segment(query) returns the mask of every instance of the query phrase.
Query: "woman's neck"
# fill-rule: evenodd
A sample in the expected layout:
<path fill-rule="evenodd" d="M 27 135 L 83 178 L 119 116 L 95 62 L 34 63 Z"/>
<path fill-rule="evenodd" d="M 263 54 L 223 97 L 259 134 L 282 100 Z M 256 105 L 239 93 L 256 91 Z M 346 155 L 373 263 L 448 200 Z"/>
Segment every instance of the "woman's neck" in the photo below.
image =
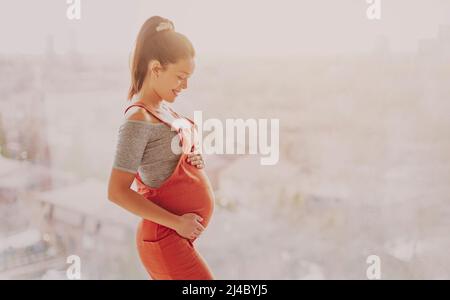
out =
<path fill-rule="evenodd" d="M 155 109 L 160 109 L 163 102 L 163 99 L 150 87 L 146 89 L 142 88 L 140 93 L 137 95 L 139 95 L 138 100 L 147 106 L 148 106 Z"/>

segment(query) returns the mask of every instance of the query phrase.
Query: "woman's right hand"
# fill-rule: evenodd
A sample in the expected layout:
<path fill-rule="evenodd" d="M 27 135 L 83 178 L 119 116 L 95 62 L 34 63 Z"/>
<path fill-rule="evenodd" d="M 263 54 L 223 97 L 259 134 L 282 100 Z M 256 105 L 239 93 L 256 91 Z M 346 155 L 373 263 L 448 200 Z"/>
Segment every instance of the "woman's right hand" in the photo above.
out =
<path fill-rule="evenodd" d="M 203 218 L 196 214 L 192 213 L 187 213 L 179 217 L 179 222 L 175 231 L 184 238 L 191 239 L 197 238 L 203 231 L 205 229 L 204 226 L 199 222 L 203 221 Z"/>

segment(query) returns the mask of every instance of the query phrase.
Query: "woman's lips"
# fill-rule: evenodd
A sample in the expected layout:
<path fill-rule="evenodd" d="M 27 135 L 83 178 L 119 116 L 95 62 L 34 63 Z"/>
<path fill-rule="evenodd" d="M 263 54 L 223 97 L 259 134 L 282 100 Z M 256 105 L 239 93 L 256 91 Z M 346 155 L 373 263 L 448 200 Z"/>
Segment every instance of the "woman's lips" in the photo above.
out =
<path fill-rule="evenodd" d="M 176 97 L 177 96 L 179 96 L 177 95 L 181 92 L 180 91 L 172 90 L 172 91 Z"/>

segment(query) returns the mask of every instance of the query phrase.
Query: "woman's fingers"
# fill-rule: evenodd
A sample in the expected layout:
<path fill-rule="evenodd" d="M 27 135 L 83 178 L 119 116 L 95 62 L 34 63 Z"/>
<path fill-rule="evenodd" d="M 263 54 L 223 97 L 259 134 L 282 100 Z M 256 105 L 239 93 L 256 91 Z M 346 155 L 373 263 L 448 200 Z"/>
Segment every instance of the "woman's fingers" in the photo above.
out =
<path fill-rule="evenodd" d="M 196 151 L 193 152 L 191 152 L 187 154 L 188 158 L 194 157 L 199 155 L 201 154 Z"/>
<path fill-rule="evenodd" d="M 203 231 L 205 228 L 201 223 L 196 224 L 198 225 L 197 228 L 198 229 Z"/>
<path fill-rule="evenodd" d="M 197 165 L 201 163 L 201 159 L 195 158 L 196 159 L 191 159 L 190 161 L 192 165 Z"/>
<path fill-rule="evenodd" d="M 188 157 L 188 159 L 186 160 L 191 161 L 195 161 L 202 160 L 202 158 L 200 154 L 189 154 Z"/>
<path fill-rule="evenodd" d="M 189 154 L 187 160 L 190 164 L 198 167 L 199 168 L 203 168 L 205 165 L 201 155 L 199 154 Z"/>
<path fill-rule="evenodd" d="M 200 227 L 199 225 L 191 235 L 191 238 L 195 238 L 199 236 L 204 230 L 204 228 L 201 224 Z"/>
<path fill-rule="evenodd" d="M 196 161 L 191 164 L 198 167 L 204 167 L 204 162 L 202 161 Z"/>

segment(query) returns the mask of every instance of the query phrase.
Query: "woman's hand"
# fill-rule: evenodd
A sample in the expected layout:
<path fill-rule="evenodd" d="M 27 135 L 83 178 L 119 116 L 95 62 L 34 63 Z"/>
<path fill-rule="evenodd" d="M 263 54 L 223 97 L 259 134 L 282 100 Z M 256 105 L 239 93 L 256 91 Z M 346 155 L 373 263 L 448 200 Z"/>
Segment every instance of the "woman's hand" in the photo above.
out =
<path fill-rule="evenodd" d="M 201 155 L 196 150 L 195 152 L 189 153 L 187 158 L 187 162 L 188 162 L 192 165 L 197 167 L 197 168 L 201 169 L 205 167 L 205 164 L 203 159 Z"/>
<path fill-rule="evenodd" d="M 196 238 L 203 232 L 204 228 L 200 221 L 203 221 L 203 218 L 196 214 L 192 213 L 187 213 L 181 216 L 180 217 L 179 222 L 175 229 L 176 232 L 183 237 L 188 239 L 192 239 Z"/>

